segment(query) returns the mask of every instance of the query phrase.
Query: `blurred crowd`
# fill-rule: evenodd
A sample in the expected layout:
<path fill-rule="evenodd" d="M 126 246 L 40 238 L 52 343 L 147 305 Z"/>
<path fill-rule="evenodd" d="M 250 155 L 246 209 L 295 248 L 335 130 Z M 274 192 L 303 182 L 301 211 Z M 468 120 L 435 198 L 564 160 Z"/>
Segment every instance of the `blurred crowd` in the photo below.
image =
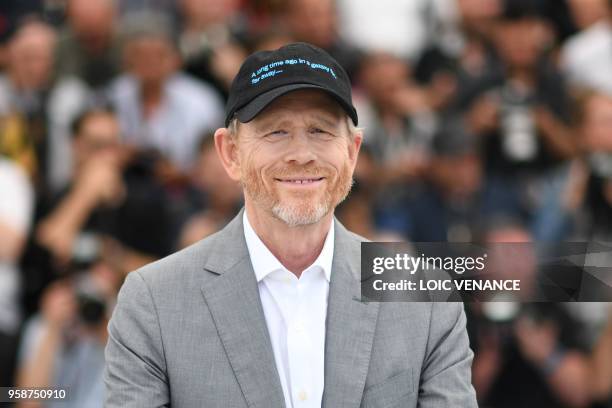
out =
<path fill-rule="evenodd" d="M 604 244 L 612 241 L 612 0 L 265 0 L 1 0 L 0 5 L 0 386 L 68 386 L 72 398 L 61 407 L 101 407 L 104 393 L 102 377 L 106 328 L 118 290 L 127 272 L 195 242 L 223 227 L 242 206 L 241 187 L 230 181 L 217 159 L 211 132 L 223 125 L 224 102 L 232 80 L 248 53 L 302 40 L 325 49 L 345 67 L 353 84 L 354 99 L 365 135 L 351 195 L 337 210 L 337 217 L 351 230 L 373 240 L 476 242 L 486 245 L 573 241 Z M 485 303 L 466 305 L 471 344 L 474 351 L 473 380 L 481 407 L 612 407 L 612 307 L 606 303 L 546 304 Z M 538 260 L 536 252 L 497 256 L 499 276 L 537 278 Z M 585 261 L 595 267 L 612 266 L 612 253 L 598 253 Z"/>

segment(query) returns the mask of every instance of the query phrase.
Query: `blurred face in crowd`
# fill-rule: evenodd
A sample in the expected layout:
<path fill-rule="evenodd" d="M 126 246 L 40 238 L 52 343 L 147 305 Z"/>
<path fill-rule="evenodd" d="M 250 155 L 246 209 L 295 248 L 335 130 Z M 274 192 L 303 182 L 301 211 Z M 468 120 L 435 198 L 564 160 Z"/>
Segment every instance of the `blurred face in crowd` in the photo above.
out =
<path fill-rule="evenodd" d="M 481 31 L 483 25 L 489 22 L 500 14 L 502 9 L 502 0 L 457 0 L 457 4 L 463 25 L 475 30 L 476 31 Z"/>
<path fill-rule="evenodd" d="M 70 0 L 68 7 L 68 17 L 70 25 L 87 50 L 95 52 L 105 48 L 108 44 L 113 32 L 116 15 L 115 0 Z"/>
<path fill-rule="evenodd" d="M 94 112 L 87 116 L 83 121 L 78 132 L 74 137 L 74 148 L 76 161 L 78 167 L 95 157 L 105 156 L 110 160 L 119 160 L 118 153 L 120 138 L 120 129 L 119 124 L 115 116 L 108 112 Z"/>
<path fill-rule="evenodd" d="M 433 180 L 445 195 L 456 198 L 467 198 L 479 191 L 481 186 L 482 174 L 481 163 L 477 154 L 472 153 L 453 156 L 440 156 L 435 159 L 432 168 L 432 174 Z"/>
<path fill-rule="evenodd" d="M 398 94 L 406 89 L 410 72 L 406 63 L 397 57 L 385 54 L 370 56 L 364 64 L 361 73 L 361 82 L 369 96 L 375 105 L 388 109 L 393 107 L 396 103 L 396 99 Z"/>
<path fill-rule="evenodd" d="M 293 0 L 288 3 L 287 21 L 289 29 L 298 41 L 303 41 L 311 43 L 320 47 L 325 48 L 332 45 L 336 37 L 337 16 L 333 0 Z"/>
<path fill-rule="evenodd" d="M 495 29 L 495 40 L 499 54 L 508 66 L 512 68 L 525 69 L 532 69 L 535 65 L 546 44 L 548 38 L 545 24 L 539 19 L 529 17 L 511 21 L 499 21 Z"/>
<path fill-rule="evenodd" d="M 285 33 L 280 32 L 278 33 L 273 33 L 261 39 L 256 43 L 254 47 L 254 51 L 275 50 L 283 46 L 295 41 L 292 37 Z"/>
<path fill-rule="evenodd" d="M 211 24 L 225 24 L 227 19 L 235 12 L 239 5 L 237 0 L 180 0 L 181 13 L 188 22 L 198 26 L 200 28 L 205 28 Z"/>
<path fill-rule="evenodd" d="M 19 30 L 12 39 L 9 44 L 8 49 L 9 73 L 13 81 L 19 88 L 27 90 L 39 90 L 45 87 L 48 83 L 50 79 L 53 65 L 53 52 L 55 41 L 55 34 L 50 27 L 42 23 L 37 22 L 33 22 L 26 25 Z"/>
<path fill-rule="evenodd" d="M 136 76 L 144 85 L 154 84 L 159 85 L 178 68 L 179 62 L 179 58 L 175 49 L 168 39 L 162 36 L 152 37 L 141 37 L 130 40 L 125 48 L 125 55 L 128 67 L 132 74 Z"/>
<path fill-rule="evenodd" d="M 592 151 L 605 151 L 612 152 L 612 98 L 604 95 L 595 94 L 587 99 L 584 108 L 584 116 L 582 126 L 582 134 L 587 150 Z"/>
<path fill-rule="evenodd" d="M 535 287 L 535 280 L 537 276 L 537 258 L 533 243 L 533 239 L 529 231 L 518 225 L 504 225 L 495 228 L 486 234 L 485 240 L 489 247 L 487 251 L 488 256 L 486 264 L 487 266 L 487 272 L 497 279 L 521 279 L 521 290 L 519 296 L 527 298 L 530 296 Z"/>
<path fill-rule="evenodd" d="M 568 4 L 573 21 L 579 29 L 584 29 L 606 17 L 608 14 L 608 0 L 568 0 Z"/>
<path fill-rule="evenodd" d="M 277 99 L 251 122 L 239 124 L 237 133 L 233 138 L 235 144 L 225 150 L 217 144 L 226 168 L 232 179 L 241 181 L 245 192 L 245 204 L 254 211 L 273 217 L 290 226 L 315 224 L 332 211 L 347 195 L 351 187 L 353 174 L 362 137 L 358 132 L 350 134 L 345 113 L 337 103 L 321 91 L 302 90 L 292 92 Z M 223 150 L 231 153 L 222 154 Z"/>

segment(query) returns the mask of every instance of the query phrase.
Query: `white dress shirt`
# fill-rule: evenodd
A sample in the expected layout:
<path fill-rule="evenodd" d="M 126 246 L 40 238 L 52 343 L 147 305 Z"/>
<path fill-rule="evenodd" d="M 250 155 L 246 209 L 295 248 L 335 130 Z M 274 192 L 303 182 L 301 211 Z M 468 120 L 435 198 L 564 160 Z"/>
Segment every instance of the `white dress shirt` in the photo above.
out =
<path fill-rule="evenodd" d="M 292 272 L 288 271 L 270 251 L 256 234 L 249 222 L 245 210 L 243 218 L 244 232 L 251 261 L 258 284 L 260 296 L 286 404 L 287 408 L 315 407 L 320 408 L 322 401 L 324 376 L 325 326 L 331 269 L 334 249 L 334 223 L 332 222 L 321 252 L 313 264 L 303 271 L 299 279 Z"/>

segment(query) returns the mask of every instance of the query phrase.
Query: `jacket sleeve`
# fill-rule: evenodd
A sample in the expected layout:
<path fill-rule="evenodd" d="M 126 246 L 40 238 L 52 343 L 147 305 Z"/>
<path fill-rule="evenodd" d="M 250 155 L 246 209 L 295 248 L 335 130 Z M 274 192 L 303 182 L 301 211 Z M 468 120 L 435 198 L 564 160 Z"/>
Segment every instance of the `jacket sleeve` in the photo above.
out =
<path fill-rule="evenodd" d="M 420 380 L 419 391 L 418 408 L 438 408 L 457 407 L 466 408 L 477 407 L 476 395 L 471 382 L 471 369 L 473 353 L 469 346 L 469 342 L 466 330 L 466 318 L 462 302 L 433 302 L 430 317 L 430 327 L 426 353 Z"/>
<path fill-rule="evenodd" d="M 118 295 L 118 300 L 108 327 L 108 340 L 105 351 L 106 364 L 104 374 L 106 388 L 105 407 L 109 408 L 120 407 L 159 407 L 170 406 L 169 390 L 161 332 L 155 304 L 145 281 L 139 271 L 134 271 L 128 275 Z"/>

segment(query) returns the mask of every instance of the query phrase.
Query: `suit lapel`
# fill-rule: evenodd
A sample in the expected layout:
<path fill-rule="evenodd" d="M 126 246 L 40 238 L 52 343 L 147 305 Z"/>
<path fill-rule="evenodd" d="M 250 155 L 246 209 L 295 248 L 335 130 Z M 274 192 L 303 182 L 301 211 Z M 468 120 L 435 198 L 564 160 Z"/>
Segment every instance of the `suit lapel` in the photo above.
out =
<path fill-rule="evenodd" d="M 273 352 L 261 303 L 257 283 L 248 254 L 243 232 L 242 211 L 216 238 L 214 256 L 210 257 L 205 269 L 219 275 L 213 279 L 207 279 L 201 288 L 206 303 L 211 314 L 231 365 L 249 407 L 285 407 L 283 393 L 275 363 Z"/>
<path fill-rule="evenodd" d="M 336 220 L 336 235 L 329 296 L 326 329 L 325 374 L 325 384 L 323 400 L 323 406 L 328 408 L 359 407 L 362 396 L 369 364 L 379 305 L 373 302 L 367 303 L 361 301 L 360 274 L 360 243 Z"/>

